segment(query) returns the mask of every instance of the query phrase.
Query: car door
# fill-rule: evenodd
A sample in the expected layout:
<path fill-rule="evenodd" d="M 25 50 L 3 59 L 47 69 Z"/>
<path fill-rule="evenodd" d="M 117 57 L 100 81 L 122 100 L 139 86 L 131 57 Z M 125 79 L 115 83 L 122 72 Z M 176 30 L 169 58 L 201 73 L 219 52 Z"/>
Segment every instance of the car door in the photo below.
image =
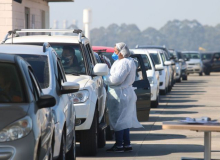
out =
<path fill-rule="evenodd" d="M 95 58 L 93 53 L 89 44 L 85 44 L 86 50 L 88 54 L 88 60 L 90 64 L 92 67 L 90 73 L 93 77 L 93 81 L 95 82 L 96 86 L 95 85 L 96 89 L 98 98 L 98 105 L 99 117 L 104 113 L 104 109 L 105 107 L 101 105 L 105 104 L 103 102 L 105 99 L 103 91 L 104 87 L 104 83 L 102 77 L 100 76 L 92 75 L 93 73 L 93 68 L 96 64 Z"/>
<path fill-rule="evenodd" d="M 51 108 L 42 108 L 37 111 L 39 116 L 39 119 L 41 123 L 41 146 L 40 155 L 39 159 L 43 159 L 48 152 L 48 148 L 49 149 L 51 144 L 50 143 L 52 132 L 52 112 Z M 36 103 L 37 102 L 39 98 L 42 93 L 40 86 L 34 75 L 30 69 L 29 72 L 29 73 L 31 80 L 33 90 L 32 91 L 35 98 Z M 35 104 L 37 105 L 37 103 Z M 37 108 L 39 107 L 35 107 Z"/>
<path fill-rule="evenodd" d="M 146 73 L 146 68 L 145 66 L 142 58 L 141 55 L 137 54 L 133 55 L 130 56 L 135 59 L 138 63 L 138 66 L 136 72 L 136 76 L 134 84 L 133 82 L 133 87 L 136 87 L 135 92 L 137 96 L 137 116 L 139 121 L 144 122 L 148 121 L 149 117 L 150 108 L 151 100 L 150 102 L 151 97 L 151 93 L 149 81 L 148 81 Z"/>
<path fill-rule="evenodd" d="M 216 71 L 220 71 L 220 53 L 216 53 L 214 54 L 213 63 L 213 70 Z"/>
<path fill-rule="evenodd" d="M 73 127 L 74 123 L 73 121 L 74 119 L 73 104 L 73 95 L 71 94 L 61 94 L 59 95 L 60 101 L 58 102 L 60 102 L 59 106 L 62 107 L 62 112 L 63 112 L 65 116 L 66 128 L 66 135 L 69 135 L 72 130 L 73 132 L 74 126 Z M 57 80 L 59 85 L 59 89 L 61 89 L 61 87 L 62 83 L 66 82 L 66 78 L 64 68 L 63 70 L 62 64 L 59 58 L 57 58 L 57 68 L 58 76 Z M 71 141 L 72 141 L 72 137 L 71 136 L 67 136 L 66 140 L 67 144 Z"/>

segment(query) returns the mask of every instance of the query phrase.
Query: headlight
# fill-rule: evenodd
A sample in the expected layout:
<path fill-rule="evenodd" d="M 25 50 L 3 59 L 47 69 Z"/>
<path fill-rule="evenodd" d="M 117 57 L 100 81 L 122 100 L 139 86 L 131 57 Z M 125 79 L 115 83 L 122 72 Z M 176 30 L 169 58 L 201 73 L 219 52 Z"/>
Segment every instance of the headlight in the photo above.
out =
<path fill-rule="evenodd" d="M 25 117 L 13 123 L 7 127 L 0 131 L 0 142 L 3 142 L 16 140 L 21 138 L 24 137 L 29 134 L 32 129 L 32 121 L 30 117 L 28 116 Z"/>
<path fill-rule="evenodd" d="M 78 103 L 82 103 L 86 101 L 87 101 L 88 97 L 89 99 L 89 94 L 88 90 L 82 90 L 73 94 L 73 100 L 74 104 Z"/>
<path fill-rule="evenodd" d="M 148 80 L 150 84 L 154 84 L 154 80 L 153 77 L 148 77 Z"/>

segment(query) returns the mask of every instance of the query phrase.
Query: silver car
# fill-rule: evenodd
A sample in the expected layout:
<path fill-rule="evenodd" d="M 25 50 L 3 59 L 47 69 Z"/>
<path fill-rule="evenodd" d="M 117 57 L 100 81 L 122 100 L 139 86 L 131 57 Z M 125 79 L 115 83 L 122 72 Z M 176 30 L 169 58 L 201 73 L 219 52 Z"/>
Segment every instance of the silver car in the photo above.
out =
<path fill-rule="evenodd" d="M 30 65 L 21 58 L 17 56 L 0 53 L 0 58 L 0 159 L 3 160 L 27 160 L 52 159 L 52 146 L 51 148 L 54 126 L 52 111 L 51 107 L 55 105 L 56 101 L 54 97 L 49 95 L 44 95 L 38 82 L 35 78 L 33 71 Z"/>
<path fill-rule="evenodd" d="M 44 43 L 43 48 L 42 46 L 20 45 L 1 45 L 0 48 L 1 52 L 3 49 L 5 53 L 18 55 L 25 59 L 32 67 L 42 89 L 43 93 L 54 96 L 56 100 L 56 104 L 52 109 L 53 116 L 55 124 L 55 129 L 53 130 L 54 136 L 52 141 L 53 151 L 53 157 L 54 159 L 58 158 L 60 160 L 64 160 L 67 158 L 73 160 L 75 160 L 75 119 L 76 115 L 74 106 L 73 101 L 73 95 L 69 93 L 77 92 L 79 89 L 79 84 L 72 82 L 67 82 L 66 79 L 65 73 L 62 66 L 59 58 L 54 50 L 50 47 L 48 43 Z"/>

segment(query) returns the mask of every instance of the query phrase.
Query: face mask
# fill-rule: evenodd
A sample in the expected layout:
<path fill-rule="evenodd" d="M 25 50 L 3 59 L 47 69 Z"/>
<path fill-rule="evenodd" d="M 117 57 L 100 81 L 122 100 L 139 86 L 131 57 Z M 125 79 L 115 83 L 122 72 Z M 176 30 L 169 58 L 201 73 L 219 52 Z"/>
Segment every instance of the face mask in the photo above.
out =
<path fill-rule="evenodd" d="M 64 65 L 68 65 L 69 64 L 72 57 L 73 56 L 68 56 L 70 57 L 62 57 L 62 64 Z"/>
<path fill-rule="evenodd" d="M 112 55 L 112 59 L 116 61 L 117 59 L 118 61 L 118 55 L 114 52 Z"/>

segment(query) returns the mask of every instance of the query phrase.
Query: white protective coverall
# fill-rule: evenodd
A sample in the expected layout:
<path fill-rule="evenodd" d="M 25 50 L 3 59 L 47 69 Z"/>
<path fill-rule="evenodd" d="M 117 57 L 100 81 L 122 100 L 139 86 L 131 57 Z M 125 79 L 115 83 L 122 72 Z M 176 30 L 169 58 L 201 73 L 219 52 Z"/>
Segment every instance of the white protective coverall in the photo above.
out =
<path fill-rule="evenodd" d="M 120 60 L 116 60 L 113 64 L 110 71 L 110 75 L 106 76 L 105 83 L 109 86 L 109 90 L 107 94 L 107 107 L 109 111 L 109 118 L 110 126 L 115 130 L 113 131 L 118 131 L 129 128 L 140 128 L 143 126 L 138 122 L 137 118 L 136 103 L 137 97 L 132 86 L 135 80 L 136 69 L 136 65 L 133 59 L 134 58 L 127 57 L 129 58 L 124 58 Z"/>

